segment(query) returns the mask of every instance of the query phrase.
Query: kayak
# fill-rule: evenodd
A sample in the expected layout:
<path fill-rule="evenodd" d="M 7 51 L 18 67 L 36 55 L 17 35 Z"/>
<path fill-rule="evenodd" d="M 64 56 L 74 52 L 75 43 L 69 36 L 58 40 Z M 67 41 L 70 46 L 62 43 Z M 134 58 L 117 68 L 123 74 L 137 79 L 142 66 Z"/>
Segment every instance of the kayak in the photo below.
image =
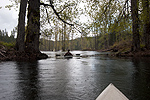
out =
<path fill-rule="evenodd" d="M 118 90 L 111 82 L 103 91 L 96 99 L 97 100 L 130 100 L 119 90 Z"/>
<path fill-rule="evenodd" d="M 68 55 L 63 57 L 68 59 L 69 58 L 73 58 L 73 56 L 72 55 Z"/>

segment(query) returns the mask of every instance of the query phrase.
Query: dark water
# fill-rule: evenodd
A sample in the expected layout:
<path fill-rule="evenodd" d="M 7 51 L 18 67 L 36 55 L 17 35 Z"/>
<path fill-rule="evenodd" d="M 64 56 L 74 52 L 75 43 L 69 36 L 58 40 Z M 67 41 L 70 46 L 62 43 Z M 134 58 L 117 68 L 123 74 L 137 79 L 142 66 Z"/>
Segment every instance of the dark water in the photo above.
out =
<path fill-rule="evenodd" d="M 45 60 L 41 60 L 34 62 L 18 62 L 12 61 L 4 62 L 0 62 L 0 100 L 95 100 L 95 99 L 109 83 L 112 83 L 120 90 L 131 100 L 150 100 L 150 58 L 142 59 L 128 59 L 110 58 L 102 56 L 98 56 L 96 55 L 100 53 L 92 51 L 86 52 L 88 51 L 73 51 L 72 54 L 80 54 L 84 57 L 75 57 L 71 59 L 65 59 L 62 57 L 55 58 L 55 52 L 46 52 L 51 57 Z M 57 54 L 61 54 L 59 51 Z M 91 56 L 85 56 L 89 54 Z"/>

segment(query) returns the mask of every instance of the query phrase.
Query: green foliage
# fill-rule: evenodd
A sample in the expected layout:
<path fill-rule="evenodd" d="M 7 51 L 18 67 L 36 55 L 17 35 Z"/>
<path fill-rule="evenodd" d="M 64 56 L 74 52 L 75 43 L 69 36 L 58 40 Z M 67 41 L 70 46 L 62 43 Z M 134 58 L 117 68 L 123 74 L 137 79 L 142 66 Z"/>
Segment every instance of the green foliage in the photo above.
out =
<path fill-rule="evenodd" d="M 97 35 L 96 45 L 98 46 L 97 49 L 106 49 L 113 45 L 114 43 L 119 42 L 125 40 L 131 39 L 132 37 L 132 25 L 131 16 L 129 4 L 130 2 L 111 0 L 87 0 L 88 4 L 88 11 L 87 11 L 92 20 L 92 22 L 90 25 L 90 26 L 93 31 L 92 30 L 92 34 Z"/>
<path fill-rule="evenodd" d="M 21 0 L 8 0 L 13 4 L 6 5 L 5 8 L 8 8 L 10 11 L 12 8 L 15 9 L 17 11 L 19 7 L 18 8 L 20 1 Z"/>
<path fill-rule="evenodd" d="M 14 39 L 15 34 L 15 30 L 12 31 L 10 36 L 8 36 L 8 32 L 5 30 L 7 29 L 3 30 L 0 30 L 0 41 L 2 41 L 6 43 L 15 43 L 15 37 Z"/>
<path fill-rule="evenodd" d="M 14 5 L 6 5 L 5 8 L 8 8 L 10 11 L 13 6 Z"/>
<path fill-rule="evenodd" d="M 76 28 L 73 27 L 63 23 L 63 22 L 58 19 L 58 16 L 55 15 L 53 10 L 49 6 L 47 7 L 42 6 L 40 7 L 41 15 L 41 20 L 40 25 L 41 23 L 41 29 L 42 37 L 46 36 L 47 37 L 51 37 L 51 39 L 55 39 L 55 41 L 62 41 L 62 43 L 58 43 L 59 44 L 61 44 L 60 46 L 69 46 L 68 42 L 67 41 L 71 39 L 73 35 L 74 37 L 76 33 L 79 33 L 79 29 L 80 30 L 78 25 L 80 24 L 81 25 L 79 21 L 80 14 L 84 12 L 83 11 L 82 7 L 79 6 L 82 1 L 78 0 L 54 0 L 53 3 L 55 9 L 61 18 L 65 21 L 71 24 L 75 24 L 75 26 Z M 49 1 L 45 2 L 44 0 L 40 0 L 44 3 L 49 4 Z M 55 43 L 56 46 L 57 44 L 57 43 Z M 68 48 L 70 47 L 67 47 Z"/>
<path fill-rule="evenodd" d="M 54 41 L 49 40 L 47 39 L 41 38 L 40 41 L 40 48 L 39 46 L 40 50 L 45 51 L 52 51 L 54 48 Z"/>
<path fill-rule="evenodd" d="M 95 50 L 95 48 L 94 41 L 95 41 L 94 37 L 84 37 L 80 38 L 77 38 L 73 40 L 66 41 L 65 45 L 66 43 L 66 51 L 67 49 L 76 50 Z M 40 40 L 40 50 L 46 51 L 49 50 L 49 51 L 56 50 L 55 44 L 57 43 L 57 50 L 62 50 L 62 41 L 56 41 L 58 42 L 50 40 L 49 40 L 45 38 L 46 39 L 43 38 L 41 39 Z"/>
<path fill-rule="evenodd" d="M 144 44 L 140 44 L 140 47 L 143 48 L 146 46 Z"/>
<path fill-rule="evenodd" d="M 15 43 L 3 43 L 3 45 L 10 48 L 15 46 Z"/>
<path fill-rule="evenodd" d="M 15 43 L 8 43 L 0 41 L 0 45 L 2 45 L 8 48 L 8 49 L 14 47 L 15 45 Z"/>
<path fill-rule="evenodd" d="M 40 22 L 41 28 L 42 38 L 43 43 L 48 43 L 48 40 L 53 39 L 55 39 L 55 43 L 52 44 L 56 45 L 50 48 L 52 48 L 57 47 L 55 48 L 61 49 L 64 44 L 68 49 L 71 46 L 72 49 L 88 49 L 86 48 L 95 49 L 106 49 L 115 44 L 113 43 L 120 43 L 121 41 L 132 40 L 132 23 L 130 10 L 130 1 L 128 0 L 120 0 L 122 1 L 116 0 L 64 0 L 53 0 L 53 3 L 54 7 L 61 18 L 66 22 L 75 24 L 74 28 L 70 26 L 63 23 L 62 21 L 58 20 L 58 16 L 55 15 L 53 10 L 49 7 L 40 6 L 40 10 L 41 16 Z M 143 12 L 139 14 L 140 18 L 140 29 L 139 27 L 141 37 L 141 41 L 144 41 L 143 28 L 144 23 L 146 23 L 149 18 L 147 18 L 146 13 L 147 10 L 142 10 L 144 11 Z M 82 22 L 81 24 L 80 19 L 79 19 L 81 15 L 87 16 L 90 20 L 86 23 Z M 143 6 L 140 0 L 139 5 L 139 9 L 143 9 Z M 76 38 L 76 35 L 82 36 L 82 38 L 74 39 L 74 35 Z M 45 0 L 41 0 L 41 2 L 49 4 L 49 0 L 46 2 Z M 15 1 L 14 4 L 18 4 L 19 0 L 12 0 L 10 1 Z M 7 8 L 11 8 L 13 6 L 8 4 Z M 94 37 L 88 37 L 88 35 Z M 37 21 L 36 17 L 34 20 Z"/>

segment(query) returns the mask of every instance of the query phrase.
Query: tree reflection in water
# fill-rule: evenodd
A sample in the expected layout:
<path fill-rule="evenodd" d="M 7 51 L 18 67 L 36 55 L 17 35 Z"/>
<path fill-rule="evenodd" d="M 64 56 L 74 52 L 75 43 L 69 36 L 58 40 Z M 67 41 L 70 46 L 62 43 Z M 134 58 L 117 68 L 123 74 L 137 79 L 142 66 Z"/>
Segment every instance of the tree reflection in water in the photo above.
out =
<path fill-rule="evenodd" d="M 21 100 L 35 100 L 40 99 L 40 94 L 39 96 L 40 89 L 41 85 L 40 87 L 39 77 L 39 73 L 38 62 L 16 62 L 17 67 L 18 71 L 18 81 L 20 82 L 17 82 L 17 87 L 15 88 L 17 88 L 19 93 L 18 94 L 18 99 Z"/>

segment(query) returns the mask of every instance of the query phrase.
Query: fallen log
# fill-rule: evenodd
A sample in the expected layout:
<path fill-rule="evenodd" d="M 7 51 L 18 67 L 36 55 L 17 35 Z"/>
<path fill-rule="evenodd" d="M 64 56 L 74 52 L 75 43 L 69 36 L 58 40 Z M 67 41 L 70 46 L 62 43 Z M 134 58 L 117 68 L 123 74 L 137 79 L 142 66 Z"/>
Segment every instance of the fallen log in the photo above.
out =
<path fill-rule="evenodd" d="M 0 55 L 6 58 L 6 57 L 0 50 Z"/>

